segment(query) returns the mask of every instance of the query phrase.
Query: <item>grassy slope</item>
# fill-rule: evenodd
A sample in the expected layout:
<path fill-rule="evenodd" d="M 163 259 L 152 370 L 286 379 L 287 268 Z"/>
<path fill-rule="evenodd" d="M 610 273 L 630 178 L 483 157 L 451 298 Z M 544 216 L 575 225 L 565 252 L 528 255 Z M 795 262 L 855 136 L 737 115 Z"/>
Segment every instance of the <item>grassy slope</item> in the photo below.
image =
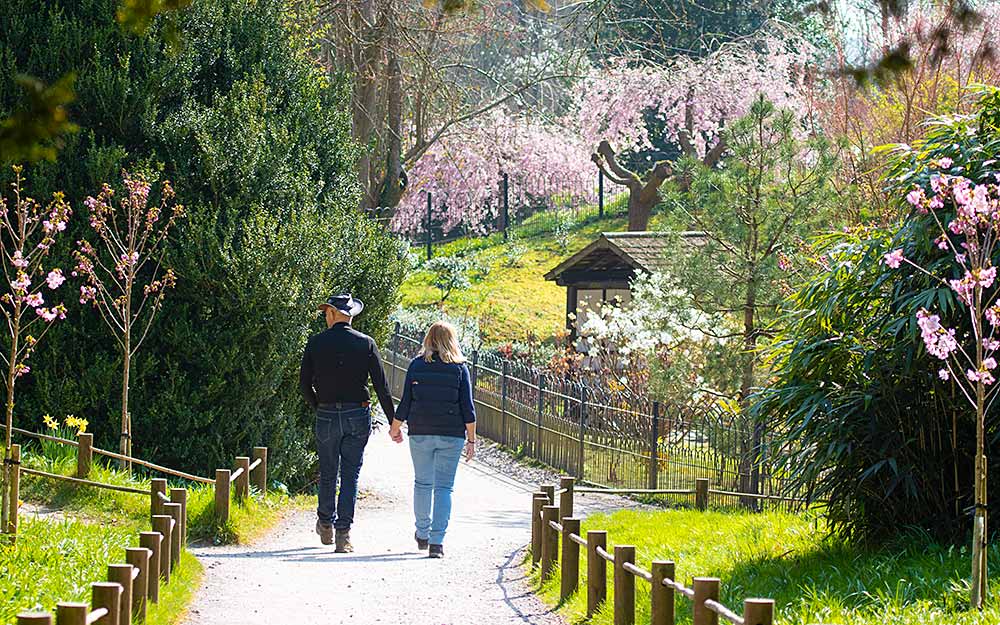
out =
<path fill-rule="evenodd" d="M 21 499 L 60 508 L 68 520 L 62 521 L 23 519 L 15 547 L 0 547 L 0 623 L 11 623 L 18 611 L 34 609 L 52 610 L 58 601 L 89 601 L 89 583 L 106 580 L 107 564 L 124 562 L 124 548 L 138 545 L 138 532 L 148 530 L 149 498 L 144 496 L 79 486 L 25 475 L 22 479 Z M 213 521 L 214 499 L 211 487 L 190 488 L 191 484 L 175 484 L 189 487 L 189 539 L 194 540 L 213 540 L 217 542 L 249 542 L 263 534 L 280 519 L 284 511 L 303 504 L 302 500 L 270 493 L 266 499 L 256 497 L 246 505 L 232 507 L 230 522 L 220 529 Z M 148 623 L 168 625 L 179 621 L 200 583 L 203 568 L 194 557 L 185 552 L 177 576 L 161 590 L 161 603 L 150 611 Z M 28 452 L 24 458 L 25 465 L 60 474 L 73 474 L 75 459 L 67 455 L 60 458 L 47 458 Z M 148 489 L 148 480 L 128 476 L 105 466 L 95 465 L 91 477 L 95 481 Z"/>
<path fill-rule="evenodd" d="M 617 216 L 597 220 L 596 215 L 578 221 L 570 231 L 566 248 L 562 249 L 553 234 L 555 219 L 551 212 L 534 214 L 514 229 L 518 238 L 528 249 L 517 267 L 506 267 L 503 255 L 505 245 L 501 234 L 480 238 L 467 238 L 435 246 L 434 255 L 445 255 L 472 250 L 491 268 L 485 278 L 473 284 L 471 288 L 451 294 L 443 307 L 448 313 L 456 317 L 469 316 L 479 319 L 488 342 L 522 341 L 532 335 L 540 340 L 548 339 L 565 327 L 566 289 L 543 279 L 545 273 L 595 239 L 599 232 L 624 230 L 628 222 L 617 207 L 608 207 L 619 212 Z M 441 293 L 432 285 L 430 273 L 416 270 L 409 275 L 402 287 L 402 306 L 407 307 L 431 306 L 438 302 Z M 420 253 L 424 253 L 422 248 L 414 249 Z"/>
<path fill-rule="evenodd" d="M 969 558 L 967 549 L 937 545 L 923 536 L 902 536 L 896 544 L 880 550 L 867 550 L 824 538 L 814 519 L 782 513 L 759 514 L 685 511 L 645 512 L 620 511 L 612 515 L 595 515 L 586 520 L 583 529 L 608 529 L 609 544 L 635 544 L 638 564 L 648 569 L 651 559 L 674 559 L 679 580 L 689 586 L 693 576 L 716 576 L 722 579 L 723 602 L 741 614 L 743 598 L 759 596 L 775 598 L 779 613 L 777 622 L 786 624 L 817 623 L 862 625 L 910 625 L 940 623 L 963 625 L 1000 622 L 1000 606 L 991 601 L 983 613 L 967 611 Z M 586 608 L 586 554 L 581 555 L 581 589 L 559 609 L 573 622 L 582 621 Z M 637 622 L 648 622 L 648 585 L 637 581 Z M 611 604 L 613 593 L 609 569 L 608 604 L 591 622 L 597 625 L 612 624 Z M 558 574 L 542 590 L 543 597 L 554 605 L 558 600 Z M 690 602 L 677 599 L 678 624 L 691 623 Z M 991 568 L 1000 565 L 1000 550 L 994 546 L 989 553 Z M 1000 580 L 992 581 L 990 595 L 1000 592 Z"/>

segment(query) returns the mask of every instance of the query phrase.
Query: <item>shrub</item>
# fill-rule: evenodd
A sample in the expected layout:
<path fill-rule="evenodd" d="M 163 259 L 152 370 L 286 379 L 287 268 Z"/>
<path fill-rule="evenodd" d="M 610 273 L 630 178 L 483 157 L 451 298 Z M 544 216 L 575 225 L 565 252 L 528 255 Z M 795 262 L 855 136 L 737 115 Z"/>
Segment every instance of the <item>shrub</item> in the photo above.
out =
<path fill-rule="evenodd" d="M 51 82 L 67 71 L 75 71 L 77 99 L 70 112 L 82 130 L 69 138 L 57 161 L 32 167 L 35 197 L 60 188 L 75 207 L 103 181 L 115 179 L 122 168 L 144 174 L 152 181 L 170 179 L 189 216 L 172 237 L 164 261 L 177 272 L 177 282 L 134 365 L 131 393 L 136 455 L 205 474 L 260 444 L 271 446 L 276 478 L 304 477 L 310 436 L 306 427 L 307 415 L 296 384 L 298 362 L 308 331 L 323 328 L 314 306 L 334 290 L 350 290 L 368 304 L 358 326 L 384 339 L 388 314 L 397 306 L 397 284 L 404 271 L 398 244 L 373 224 L 351 211 L 357 200 L 346 88 L 313 64 L 288 22 L 285 0 L 219 0 L 195 3 L 176 17 L 179 47 L 172 49 L 159 34 L 164 25 L 155 21 L 150 37 L 127 35 L 115 21 L 116 0 L 10 0 L 0 14 L 0 72 L 7 77 L 21 71 Z M 69 413 L 87 417 L 101 447 L 117 445 L 113 415 L 121 409 L 116 386 L 121 363 L 96 312 L 70 309 L 71 322 L 52 334 L 27 377 L 19 409 L 26 414 Z M 1 84 L 0 113 L 9 112 L 17 95 Z M 67 240 L 84 238 L 82 219 L 75 232 Z"/>
<path fill-rule="evenodd" d="M 761 392 L 753 409 L 760 418 L 768 418 L 788 454 L 775 454 L 781 459 L 775 469 L 792 477 L 793 487 L 810 488 L 815 497 L 829 500 L 828 512 L 832 529 L 842 535 L 876 540 L 894 535 L 903 526 L 918 526 L 943 537 L 955 539 L 969 531 L 968 508 L 972 502 L 975 443 L 975 413 L 952 385 L 936 377 L 940 364 L 925 351 L 915 313 L 922 307 L 935 309 L 949 327 L 957 327 L 960 335 L 971 330 L 968 314 L 956 307 L 953 291 L 908 265 L 895 270 L 883 265 L 883 256 L 892 249 L 903 248 L 907 257 L 937 275 L 962 275 L 952 256 L 933 245 L 940 231 L 931 216 L 913 215 L 894 231 L 862 230 L 823 238 L 818 261 L 827 268 L 793 296 L 794 310 L 780 321 L 781 330 L 770 350 L 776 373 L 771 388 Z M 1000 154 L 1000 133 L 994 120 L 1000 108 L 996 98 L 985 102 L 981 117 L 965 117 L 936 124 L 925 141 L 898 157 L 888 182 L 898 198 L 915 185 L 927 185 L 941 157 L 951 158 L 966 176 L 978 180 Z M 995 450 L 999 424 L 995 408 L 986 414 L 990 473 L 1000 470 Z M 989 501 L 1000 503 L 994 488 Z M 947 224 L 949 215 L 937 215 Z"/>

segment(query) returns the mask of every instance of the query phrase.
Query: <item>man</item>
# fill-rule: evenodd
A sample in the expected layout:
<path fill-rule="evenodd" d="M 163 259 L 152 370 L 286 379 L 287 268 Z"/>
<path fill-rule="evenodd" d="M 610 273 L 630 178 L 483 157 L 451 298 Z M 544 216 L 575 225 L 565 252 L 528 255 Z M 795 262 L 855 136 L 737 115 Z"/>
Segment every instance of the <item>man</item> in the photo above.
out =
<path fill-rule="evenodd" d="M 305 349 L 300 371 L 300 385 L 306 401 L 316 412 L 315 432 L 320 463 L 320 475 L 316 530 L 325 546 L 333 543 L 336 531 L 336 553 L 351 553 L 350 530 L 354 516 L 358 479 L 365 449 L 372 426 L 368 380 L 372 382 L 380 404 L 390 424 L 394 418 L 394 409 L 377 347 L 373 339 L 351 327 L 352 320 L 365 308 L 363 302 L 348 294 L 331 296 L 319 309 L 325 316 L 328 329 L 310 338 Z M 340 494 L 336 496 L 338 471 L 340 476 Z"/>

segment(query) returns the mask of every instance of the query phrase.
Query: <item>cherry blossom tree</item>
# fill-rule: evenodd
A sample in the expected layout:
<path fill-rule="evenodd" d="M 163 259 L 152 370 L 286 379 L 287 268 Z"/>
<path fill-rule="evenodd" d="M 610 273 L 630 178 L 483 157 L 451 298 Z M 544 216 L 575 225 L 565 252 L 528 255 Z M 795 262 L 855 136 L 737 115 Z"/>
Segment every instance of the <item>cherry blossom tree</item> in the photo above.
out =
<path fill-rule="evenodd" d="M 6 397 L 2 505 L 0 530 L 7 534 L 11 507 L 15 505 L 9 492 L 9 466 L 5 460 L 10 457 L 16 381 L 31 370 L 27 360 L 55 321 L 65 319 L 66 309 L 62 304 L 49 301 L 66 280 L 62 270 L 46 262 L 57 235 L 64 231 L 72 211 L 62 193 L 55 193 L 48 204 L 44 205 L 23 194 L 22 167 L 14 166 L 13 201 L 0 196 L 0 260 L 5 284 L 9 287 L 0 298 L 0 313 L 6 321 L 9 342 L 0 357 L 6 368 Z"/>
<path fill-rule="evenodd" d="M 410 172 L 410 185 L 391 224 L 395 231 L 411 235 L 424 230 L 426 218 L 426 192 L 433 194 L 432 218 L 447 232 L 463 225 L 473 231 L 483 231 L 499 216 L 501 205 L 501 180 L 504 173 L 509 175 L 510 207 L 532 203 L 554 205 L 557 199 L 570 203 L 593 202 L 596 198 L 596 170 L 589 161 L 586 146 L 574 132 L 543 121 L 512 114 L 504 109 L 497 109 L 463 125 L 428 149 Z"/>
<path fill-rule="evenodd" d="M 128 407 L 131 361 L 147 336 L 167 291 L 175 282 L 174 271 L 163 266 L 165 246 L 170 230 L 184 213 L 183 205 L 176 203 L 173 187 L 167 180 L 161 186 L 159 203 L 148 201 L 151 185 L 142 177 L 123 172 L 125 195 L 115 204 L 115 191 L 106 183 L 96 197 L 90 196 L 84 202 L 89 210 L 89 220 L 99 242 L 96 247 L 86 240 L 79 241 L 75 255 L 77 263 L 73 276 L 81 275 L 86 282 L 80 288 L 80 304 L 92 303 L 114 335 L 122 354 L 123 362 L 121 396 L 121 454 L 132 456 L 132 421 Z"/>
<path fill-rule="evenodd" d="M 664 65 L 653 65 L 636 58 L 623 57 L 612 61 L 607 67 L 595 68 L 580 84 L 577 104 L 579 131 L 586 143 L 599 146 L 592 158 L 611 180 L 629 188 L 629 230 L 645 230 L 652 209 L 659 201 L 658 188 L 679 171 L 664 160 L 653 164 L 648 173 L 634 172 L 623 166 L 612 146 L 621 151 L 652 149 L 651 125 L 646 121 L 650 113 L 663 129 L 665 139 L 676 146 L 681 154 L 711 167 L 717 164 L 727 148 L 723 130 L 729 123 L 748 113 L 754 102 L 762 95 L 780 109 L 793 111 L 798 117 L 805 117 L 810 109 L 810 77 L 815 68 L 817 52 L 810 43 L 779 23 L 769 22 L 756 36 L 726 44 L 708 56 L 697 58 L 681 56 Z"/>
<path fill-rule="evenodd" d="M 939 378 L 952 381 L 976 413 L 975 477 L 971 601 L 973 608 L 981 608 L 987 591 L 987 491 L 985 446 L 986 442 L 985 417 L 1000 391 L 996 378 L 1000 345 L 1000 291 L 994 288 L 998 272 L 993 260 L 1000 234 L 1000 173 L 987 168 L 968 177 L 969 169 L 958 165 L 949 156 L 943 156 L 930 163 L 935 172 L 929 179 L 929 188 L 915 186 L 906 196 L 906 201 L 921 215 L 930 215 L 940 234 L 934 242 L 942 252 L 952 255 L 959 272 L 958 277 L 943 277 L 906 258 L 902 247 L 887 253 L 882 261 L 889 267 L 897 268 L 906 263 L 925 273 L 953 292 L 971 323 L 971 333 L 959 333 L 956 328 L 943 325 L 941 316 L 926 308 L 919 309 L 916 315 L 923 342 L 928 352 L 940 361 Z"/>

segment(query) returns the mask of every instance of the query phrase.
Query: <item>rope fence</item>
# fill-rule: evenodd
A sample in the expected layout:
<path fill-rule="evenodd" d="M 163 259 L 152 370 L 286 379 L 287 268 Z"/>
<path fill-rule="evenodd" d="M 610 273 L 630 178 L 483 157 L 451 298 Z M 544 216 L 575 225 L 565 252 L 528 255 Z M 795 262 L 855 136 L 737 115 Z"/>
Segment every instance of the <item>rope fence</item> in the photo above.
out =
<path fill-rule="evenodd" d="M 699 576 L 693 578 L 691 588 L 676 580 L 675 563 L 671 560 L 652 560 L 649 570 L 636 563 L 636 548 L 631 545 L 616 545 L 609 552 L 607 531 L 594 530 L 581 533 L 581 518 L 573 516 L 573 492 L 604 492 L 597 489 L 575 489 L 575 478 L 562 477 L 558 489 L 553 485 L 545 485 L 532 495 L 531 550 L 532 566 L 539 568 L 542 582 L 547 582 L 554 576 L 560 561 L 560 602 L 565 601 L 579 590 L 581 549 L 585 549 L 587 573 L 587 618 L 591 617 L 607 602 L 608 564 L 612 567 L 611 581 L 613 589 L 613 621 L 615 625 L 635 625 L 636 579 L 650 585 L 650 625 L 674 625 L 676 600 L 689 601 L 692 605 L 693 625 L 718 625 L 720 618 L 734 625 L 774 625 L 775 600 L 766 598 L 748 598 L 743 600 L 742 615 L 720 602 L 721 582 L 719 578 Z M 707 496 L 711 491 L 705 483 L 688 492 L 696 495 L 700 492 Z"/>

